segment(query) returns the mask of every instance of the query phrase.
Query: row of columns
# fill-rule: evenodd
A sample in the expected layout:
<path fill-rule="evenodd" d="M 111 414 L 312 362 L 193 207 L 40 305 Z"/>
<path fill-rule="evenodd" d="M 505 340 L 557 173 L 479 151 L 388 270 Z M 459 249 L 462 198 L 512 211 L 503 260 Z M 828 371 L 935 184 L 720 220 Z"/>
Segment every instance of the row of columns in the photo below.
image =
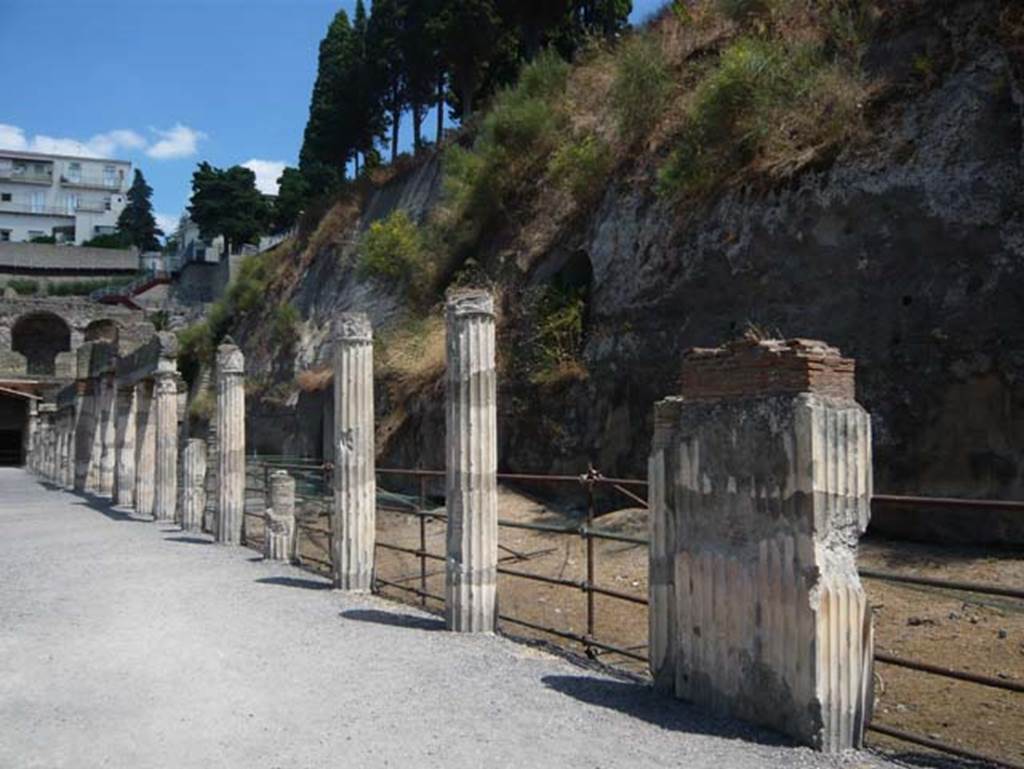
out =
<path fill-rule="evenodd" d="M 656 685 L 719 712 L 772 726 L 820 749 L 833 752 L 860 744 L 871 707 L 872 617 L 855 569 L 856 542 L 868 523 L 871 492 L 870 418 L 854 400 L 853 363 L 822 343 L 795 340 L 790 342 L 744 342 L 689 354 L 682 369 L 681 396 L 658 403 L 650 465 L 650 665 Z M 446 501 L 445 626 L 456 632 L 492 632 L 497 618 L 498 517 L 495 310 L 488 292 L 469 290 L 450 293 L 446 306 Z M 177 466 L 175 378 L 167 375 L 120 394 L 113 379 L 101 376 L 81 389 L 72 421 L 87 427 L 80 436 L 62 437 L 70 418 L 53 430 L 41 418 L 33 443 L 58 452 L 99 447 L 100 463 L 72 454 L 66 465 L 77 467 L 76 482 L 105 489 L 111 477 L 119 502 L 131 499 L 138 511 L 194 531 L 202 526 L 208 449 L 202 441 L 190 440 L 183 451 L 181 505 L 175 510 Z M 342 314 L 333 324 L 335 461 L 332 518 L 332 578 L 336 588 L 367 592 L 373 588 L 376 514 L 372 327 L 364 314 Z M 243 541 L 245 458 L 244 361 L 238 348 L 229 343 L 218 348 L 214 466 L 217 474 L 216 541 L 236 545 Z M 268 559 L 296 561 L 295 480 L 280 471 L 270 476 L 264 553 Z M 47 459 L 46 449 L 34 461 L 45 476 L 61 477 L 64 459 Z M 114 465 L 104 461 L 111 445 Z"/>

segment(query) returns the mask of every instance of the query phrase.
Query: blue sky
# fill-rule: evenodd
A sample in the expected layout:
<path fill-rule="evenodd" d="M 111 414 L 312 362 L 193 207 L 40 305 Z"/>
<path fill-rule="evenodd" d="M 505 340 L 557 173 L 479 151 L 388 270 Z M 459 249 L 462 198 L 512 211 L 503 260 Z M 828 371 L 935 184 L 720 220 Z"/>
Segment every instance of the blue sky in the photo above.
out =
<path fill-rule="evenodd" d="M 251 164 L 263 186 L 272 185 L 281 165 L 296 163 L 316 68 L 317 48 L 331 18 L 342 6 L 351 12 L 356 0 L 33 0 L 0 0 L 0 148 L 100 155 L 133 161 L 154 188 L 154 207 L 164 227 L 174 222 L 186 205 L 195 164 L 204 159 L 217 166 Z M 634 21 L 646 17 L 666 0 L 634 0 Z M 406 120 L 404 144 L 411 143 Z"/>

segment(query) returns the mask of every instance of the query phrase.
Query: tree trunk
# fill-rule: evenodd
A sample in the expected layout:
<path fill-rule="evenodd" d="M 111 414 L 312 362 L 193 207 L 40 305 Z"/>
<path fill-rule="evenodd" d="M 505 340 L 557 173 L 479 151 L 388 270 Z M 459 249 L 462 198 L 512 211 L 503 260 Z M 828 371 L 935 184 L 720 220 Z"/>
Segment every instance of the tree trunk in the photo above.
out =
<path fill-rule="evenodd" d="M 418 154 L 422 147 L 422 142 L 421 129 L 423 118 L 423 106 L 415 102 L 412 105 L 413 136 L 414 140 L 414 154 Z"/>
<path fill-rule="evenodd" d="M 442 141 L 444 129 L 445 92 L 445 75 L 442 70 L 438 75 L 437 96 L 437 117 L 436 142 L 439 146 Z"/>
<path fill-rule="evenodd" d="M 391 152 L 391 162 L 394 163 L 396 159 L 398 152 L 399 136 L 401 116 L 401 110 L 397 108 L 392 112 L 392 129 Z"/>

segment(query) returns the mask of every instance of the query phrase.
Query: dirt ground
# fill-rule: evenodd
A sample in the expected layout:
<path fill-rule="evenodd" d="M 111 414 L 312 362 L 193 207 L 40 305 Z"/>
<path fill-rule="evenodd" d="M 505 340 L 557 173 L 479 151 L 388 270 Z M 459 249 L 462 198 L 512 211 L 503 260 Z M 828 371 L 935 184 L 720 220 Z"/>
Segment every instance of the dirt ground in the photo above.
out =
<path fill-rule="evenodd" d="M 876 650 L 907 658 L 1016 681 L 1024 681 L 1024 601 L 864 579 L 875 616 Z M 1012 761 L 1024 762 L 1024 695 L 940 677 L 879 663 L 876 667 L 875 722 Z M 899 573 L 1009 586 L 1024 586 L 1024 553 L 943 548 L 867 538 L 861 545 L 860 566 Z M 586 596 L 580 589 L 503 575 L 499 579 L 499 613 L 572 634 L 586 634 Z M 501 566 L 526 573 L 577 581 L 586 578 L 586 547 L 581 537 L 503 527 L 500 534 Z M 642 598 L 647 594 L 647 546 L 595 540 L 595 580 L 597 585 Z M 647 630 L 646 606 L 599 595 L 595 597 L 594 638 L 642 655 L 646 653 Z M 501 522 L 564 525 L 582 516 L 582 504 L 556 512 L 522 494 L 502 488 L 499 507 Z M 329 561 L 329 540 L 321 503 L 307 503 L 300 544 L 309 567 L 324 572 Z M 378 514 L 378 542 L 413 549 L 420 548 L 420 518 L 382 510 Z M 378 578 L 422 590 L 419 558 L 380 547 L 377 554 Z M 599 517 L 601 530 L 641 537 L 647 536 L 646 510 L 625 509 Z M 973 766 L 944 762 L 926 750 L 872 732 L 868 743 L 917 764 Z M 547 641 L 580 653 L 580 644 L 502 621 L 501 630 L 513 636 Z M 444 553 L 445 521 L 430 518 L 423 528 L 426 552 L 440 556 Z M 425 592 L 438 596 L 444 593 L 443 561 L 426 560 Z M 440 611 L 442 602 L 384 586 L 382 595 Z M 599 652 L 599 661 L 641 675 L 646 674 L 645 664 L 613 653 Z M 258 522 L 249 531 L 258 539 Z"/>

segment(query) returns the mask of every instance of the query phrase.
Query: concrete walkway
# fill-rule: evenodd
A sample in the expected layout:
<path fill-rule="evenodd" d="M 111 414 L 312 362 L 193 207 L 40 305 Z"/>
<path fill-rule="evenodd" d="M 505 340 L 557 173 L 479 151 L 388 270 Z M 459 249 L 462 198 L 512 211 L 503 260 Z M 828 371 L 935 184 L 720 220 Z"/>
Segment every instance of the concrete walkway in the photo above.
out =
<path fill-rule="evenodd" d="M 460 637 L 441 631 L 437 619 L 372 597 L 345 597 L 301 570 L 264 563 L 249 549 L 222 547 L 108 510 L 105 504 L 46 489 L 22 471 L 0 468 L 0 767 L 14 769 L 169 768 L 316 769 L 331 767 L 672 767 L 734 769 L 761 767 L 880 767 L 886 764 L 866 753 L 830 758 L 783 745 L 770 735 L 709 718 L 680 703 L 655 696 L 647 688 L 606 677 L 499 637 Z"/>

